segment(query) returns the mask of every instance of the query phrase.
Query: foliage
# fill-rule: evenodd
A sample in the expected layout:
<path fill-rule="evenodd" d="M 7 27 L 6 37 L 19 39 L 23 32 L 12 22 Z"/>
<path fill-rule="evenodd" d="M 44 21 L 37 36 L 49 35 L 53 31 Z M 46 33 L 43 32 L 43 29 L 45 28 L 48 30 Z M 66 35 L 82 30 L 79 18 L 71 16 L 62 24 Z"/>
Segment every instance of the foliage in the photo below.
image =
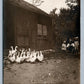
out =
<path fill-rule="evenodd" d="M 61 8 L 60 10 L 60 14 L 58 15 L 54 12 L 56 12 L 56 8 L 54 9 L 50 12 L 50 16 L 52 17 L 52 21 L 54 30 L 54 36 L 57 44 L 58 43 L 60 45 L 62 41 L 69 37 L 73 37 L 72 36 L 80 34 L 80 6 L 77 2 L 77 5 L 68 4 L 68 6 L 71 8 L 67 9 Z M 67 1 L 66 3 L 68 3 Z"/>
<path fill-rule="evenodd" d="M 33 5 L 38 6 L 39 6 L 45 1 L 39 0 L 32 0 Z"/>

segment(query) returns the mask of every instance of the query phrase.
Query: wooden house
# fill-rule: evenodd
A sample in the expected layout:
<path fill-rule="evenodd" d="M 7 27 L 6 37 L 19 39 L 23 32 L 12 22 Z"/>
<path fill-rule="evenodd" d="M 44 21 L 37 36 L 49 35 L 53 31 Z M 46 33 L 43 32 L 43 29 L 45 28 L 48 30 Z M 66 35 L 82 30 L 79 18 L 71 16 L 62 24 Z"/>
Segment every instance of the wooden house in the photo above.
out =
<path fill-rule="evenodd" d="M 27 47 L 25 48 L 29 47 L 33 49 L 48 49 L 53 47 L 53 36 L 52 21 L 50 16 L 46 13 L 40 9 L 22 0 L 4 0 L 3 4 L 4 2 L 3 9 L 4 7 L 3 15 L 4 13 L 3 20 L 3 27 L 4 27 L 3 31 L 4 43 L 4 48 L 8 48 L 12 45 L 14 46 L 18 45 L 20 47 Z"/>

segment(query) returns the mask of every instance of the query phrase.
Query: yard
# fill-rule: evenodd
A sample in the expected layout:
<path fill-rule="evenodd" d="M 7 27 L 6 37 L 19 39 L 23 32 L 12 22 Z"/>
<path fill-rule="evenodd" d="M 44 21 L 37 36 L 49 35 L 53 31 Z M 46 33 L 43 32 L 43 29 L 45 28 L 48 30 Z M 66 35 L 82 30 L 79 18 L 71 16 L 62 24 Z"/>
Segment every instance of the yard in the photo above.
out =
<path fill-rule="evenodd" d="M 19 64 L 13 63 L 14 64 L 7 63 L 9 64 L 4 65 L 4 84 L 80 84 L 80 57 L 78 56 L 76 56 L 70 53 L 66 53 L 61 51 L 55 51 L 57 52 L 49 53 L 48 53 L 44 55 L 45 57 L 43 62 L 41 63 L 37 62 L 33 63 L 25 63 Z"/>

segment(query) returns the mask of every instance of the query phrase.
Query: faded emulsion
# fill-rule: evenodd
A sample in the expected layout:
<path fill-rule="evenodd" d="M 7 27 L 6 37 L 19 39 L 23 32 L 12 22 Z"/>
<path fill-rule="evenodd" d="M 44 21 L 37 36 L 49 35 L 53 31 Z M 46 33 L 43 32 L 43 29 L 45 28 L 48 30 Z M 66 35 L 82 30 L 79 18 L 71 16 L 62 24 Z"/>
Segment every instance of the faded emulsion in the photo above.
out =
<path fill-rule="evenodd" d="M 31 3 L 27 1 L 30 1 L 28 0 L 3 0 L 3 83 L 6 84 L 80 84 L 80 32 L 80 0 L 63 0 L 58 2 L 58 0 L 54 0 L 56 1 L 51 3 L 46 3 L 50 1 L 46 0 L 32 0 Z M 51 13 L 47 13 L 48 6 L 49 6 L 50 9 L 50 4 L 54 3 L 53 4 L 51 8 L 53 7 L 55 8 L 49 10 L 50 12 Z M 59 8 L 60 5 L 61 7 L 62 2 L 65 2 L 62 4 L 66 4 L 65 8 Z M 42 9 L 40 8 L 46 8 L 46 12 Z M 56 6 L 58 6 L 59 7 L 54 7 L 56 2 Z M 57 13 L 59 10 L 59 14 Z"/>

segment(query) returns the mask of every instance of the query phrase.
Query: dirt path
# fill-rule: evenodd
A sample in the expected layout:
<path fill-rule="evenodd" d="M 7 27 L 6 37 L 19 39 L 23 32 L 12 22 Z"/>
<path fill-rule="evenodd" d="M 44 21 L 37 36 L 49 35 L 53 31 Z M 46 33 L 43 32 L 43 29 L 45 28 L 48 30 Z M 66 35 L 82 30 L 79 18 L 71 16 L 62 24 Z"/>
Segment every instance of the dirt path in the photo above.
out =
<path fill-rule="evenodd" d="M 4 67 L 4 84 L 81 84 L 79 83 L 80 81 L 80 73 L 79 75 L 80 71 L 79 73 L 80 69 L 80 59 L 78 57 L 74 57 L 72 54 L 58 53 L 55 54 L 55 53 L 47 55 L 46 55 L 44 60 L 43 63 L 39 63 L 37 62 L 33 64 L 29 63 L 15 64 L 17 63 L 11 64 L 9 64 Z"/>

